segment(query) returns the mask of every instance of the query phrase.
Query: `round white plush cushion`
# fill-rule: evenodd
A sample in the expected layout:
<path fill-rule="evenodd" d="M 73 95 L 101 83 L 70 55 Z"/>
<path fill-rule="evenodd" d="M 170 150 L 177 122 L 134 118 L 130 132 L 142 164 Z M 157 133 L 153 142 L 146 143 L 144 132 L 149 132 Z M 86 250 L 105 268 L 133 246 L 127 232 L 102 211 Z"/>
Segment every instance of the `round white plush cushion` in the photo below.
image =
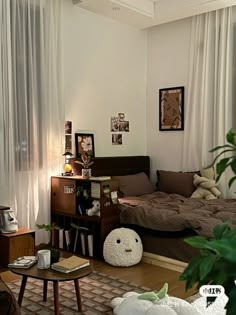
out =
<path fill-rule="evenodd" d="M 118 228 L 111 231 L 107 236 L 104 243 L 103 251 L 103 255 L 106 262 L 114 266 L 119 266 L 126 267 L 134 265 L 140 262 L 142 257 L 143 249 L 142 242 L 139 236 L 136 232 L 131 229 L 125 228 Z"/>

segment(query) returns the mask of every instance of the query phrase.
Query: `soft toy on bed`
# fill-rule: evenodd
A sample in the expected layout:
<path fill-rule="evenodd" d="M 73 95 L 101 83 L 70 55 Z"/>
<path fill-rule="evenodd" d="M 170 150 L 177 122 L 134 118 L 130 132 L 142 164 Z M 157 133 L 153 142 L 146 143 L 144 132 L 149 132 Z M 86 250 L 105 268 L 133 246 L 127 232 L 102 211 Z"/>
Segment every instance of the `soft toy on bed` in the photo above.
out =
<path fill-rule="evenodd" d="M 202 198 L 207 200 L 216 199 L 221 195 L 221 193 L 217 187 L 217 185 L 215 179 L 214 169 L 213 168 L 210 168 L 206 169 L 202 169 L 200 172 L 201 176 L 194 174 L 193 185 L 198 188 L 195 190 L 191 196 L 191 198 Z"/>
<path fill-rule="evenodd" d="M 90 216 L 97 215 L 95 216 L 100 216 L 100 202 L 99 200 L 95 200 L 92 202 L 93 206 L 93 207 L 87 210 L 87 214 Z"/>

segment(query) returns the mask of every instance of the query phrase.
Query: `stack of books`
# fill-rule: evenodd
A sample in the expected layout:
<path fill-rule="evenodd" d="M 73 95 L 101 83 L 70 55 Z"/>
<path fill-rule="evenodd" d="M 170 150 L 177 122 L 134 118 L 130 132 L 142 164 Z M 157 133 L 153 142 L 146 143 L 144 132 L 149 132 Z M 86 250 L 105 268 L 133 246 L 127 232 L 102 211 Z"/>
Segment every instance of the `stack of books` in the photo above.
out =
<path fill-rule="evenodd" d="M 56 263 L 54 263 L 51 265 L 51 269 L 64 273 L 69 273 L 82 268 L 86 267 L 90 265 L 90 261 L 87 259 L 82 258 L 77 256 L 71 256 L 71 257 L 63 259 Z"/>
<path fill-rule="evenodd" d="M 30 267 L 36 263 L 37 263 L 37 257 L 35 256 L 23 256 L 19 257 L 10 263 L 8 265 L 9 268 L 21 268 L 26 269 Z"/>

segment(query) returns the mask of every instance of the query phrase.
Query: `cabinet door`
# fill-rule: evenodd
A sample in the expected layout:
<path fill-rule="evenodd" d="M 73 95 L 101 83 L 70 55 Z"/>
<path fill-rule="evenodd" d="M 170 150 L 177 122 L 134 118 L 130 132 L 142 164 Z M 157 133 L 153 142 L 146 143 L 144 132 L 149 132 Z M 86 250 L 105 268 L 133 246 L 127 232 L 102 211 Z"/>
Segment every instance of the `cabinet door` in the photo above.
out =
<path fill-rule="evenodd" d="M 52 213 L 57 213 L 70 214 L 75 215 L 76 213 L 76 181 L 72 179 L 71 179 L 52 177 L 51 180 L 51 209 Z"/>

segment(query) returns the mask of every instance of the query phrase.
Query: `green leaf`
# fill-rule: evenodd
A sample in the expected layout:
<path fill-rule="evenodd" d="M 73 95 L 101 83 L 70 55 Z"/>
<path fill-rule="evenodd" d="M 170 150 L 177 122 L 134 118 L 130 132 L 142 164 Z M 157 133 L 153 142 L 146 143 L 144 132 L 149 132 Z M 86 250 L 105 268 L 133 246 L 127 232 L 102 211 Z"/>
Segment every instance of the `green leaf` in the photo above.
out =
<path fill-rule="evenodd" d="M 224 145 L 217 146 L 213 148 L 210 150 L 209 149 L 209 153 L 210 151 L 211 153 L 224 148 L 225 150 L 227 148 L 234 149 L 232 145 L 226 144 Z"/>
<path fill-rule="evenodd" d="M 216 166 L 216 170 L 217 174 L 222 174 L 228 166 L 228 164 L 227 164 L 230 159 L 229 156 L 228 158 L 224 158 L 219 161 Z"/>
<path fill-rule="evenodd" d="M 225 150 L 220 153 L 215 157 L 213 161 L 207 168 L 213 167 L 218 159 L 219 159 L 220 156 L 228 152 L 231 152 L 235 149 L 231 147 L 231 149 Z"/>
<path fill-rule="evenodd" d="M 151 301 L 159 300 L 159 298 L 155 292 L 146 292 L 138 296 L 138 299 L 146 300 Z"/>
<path fill-rule="evenodd" d="M 168 290 L 168 283 L 165 283 L 163 287 L 158 291 L 160 292 L 157 292 L 157 295 L 159 299 L 163 299 L 167 294 Z"/>
<path fill-rule="evenodd" d="M 233 129 L 230 129 L 228 133 L 226 134 L 226 138 L 227 142 L 233 144 L 235 146 L 236 145 L 235 140 L 235 131 L 234 133 Z"/>
<path fill-rule="evenodd" d="M 215 263 L 217 259 L 217 256 L 212 253 L 209 253 L 208 256 L 203 257 L 201 261 L 200 268 L 200 280 L 204 280 L 207 275 L 212 271 L 213 266 Z"/>
<path fill-rule="evenodd" d="M 205 249 L 209 249 L 212 250 L 211 245 L 210 247 L 210 242 L 208 240 L 201 236 L 192 236 L 194 237 L 190 237 L 186 239 L 183 240 L 190 245 L 195 248 Z"/>
<path fill-rule="evenodd" d="M 236 174 L 236 156 L 232 158 L 233 160 L 231 163 L 231 168 L 234 174 Z"/>
<path fill-rule="evenodd" d="M 225 307 L 227 311 L 227 315 L 235 315 L 236 313 L 236 302 L 235 304 L 236 298 L 236 287 L 233 287 L 228 295 L 229 300 L 228 301 Z"/>
<path fill-rule="evenodd" d="M 215 239 L 221 239 L 225 234 L 226 233 L 230 230 L 230 225 L 229 227 L 230 221 L 227 221 L 222 224 L 218 224 L 214 227 L 213 232 L 213 236 L 214 234 Z"/>
<path fill-rule="evenodd" d="M 220 254 L 225 259 L 231 262 L 236 263 L 236 239 L 222 239 L 218 240 L 215 240 L 211 241 L 211 244 L 212 248 Z"/>
<path fill-rule="evenodd" d="M 229 188 L 231 187 L 233 183 L 236 179 L 236 176 L 235 176 L 230 179 L 228 184 Z"/>
<path fill-rule="evenodd" d="M 202 260 L 202 256 L 201 255 L 192 259 L 182 273 L 179 278 L 180 281 L 186 281 L 186 285 L 185 286 L 186 290 L 190 288 L 192 288 L 193 285 L 199 281 L 199 277 L 200 265 Z"/>

